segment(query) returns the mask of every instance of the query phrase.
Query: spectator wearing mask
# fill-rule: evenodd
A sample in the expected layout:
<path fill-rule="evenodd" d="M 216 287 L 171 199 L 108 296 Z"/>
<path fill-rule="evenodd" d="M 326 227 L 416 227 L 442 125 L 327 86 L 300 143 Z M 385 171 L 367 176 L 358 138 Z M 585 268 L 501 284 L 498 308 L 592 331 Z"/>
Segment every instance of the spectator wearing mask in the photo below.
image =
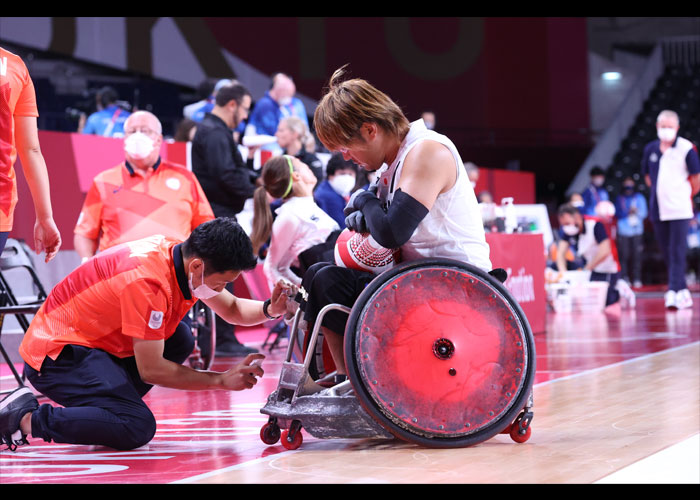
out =
<path fill-rule="evenodd" d="M 351 160 L 345 160 L 341 153 L 336 153 L 331 156 L 326 166 L 326 179 L 318 185 L 314 193 L 315 200 L 319 207 L 336 221 L 341 228 L 345 228 L 345 216 L 343 212 L 349 198 L 356 185 L 357 173 L 357 167 Z"/>
<path fill-rule="evenodd" d="M 557 249 L 557 270 L 562 273 L 573 268 L 567 260 L 567 253 L 571 250 L 577 259 L 579 269 L 591 271 L 590 281 L 607 281 L 609 285 L 606 306 L 613 304 L 619 300 L 619 293 L 616 288 L 617 281 L 619 277 L 619 267 L 613 255 L 611 241 L 603 223 L 595 218 L 584 217 L 578 209 L 570 204 L 566 204 L 559 207 L 558 215 L 560 226 L 560 238 Z"/>
<path fill-rule="evenodd" d="M 185 167 L 161 160 L 160 153 L 163 140 L 161 123 L 155 115 L 146 111 L 138 111 L 129 116 L 125 124 L 124 159 L 121 163 L 98 174 L 88 191 L 75 229 L 74 248 L 84 262 L 98 252 L 122 243 L 140 239 L 158 234 L 184 241 L 198 225 L 214 218 L 211 207 L 194 174 Z"/>
<path fill-rule="evenodd" d="M 622 191 L 617 197 L 616 201 L 617 231 L 617 239 L 618 255 L 621 267 L 621 276 L 634 286 L 639 288 L 642 284 L 641 277 L 641 267 L 643 244 L 644 221 L 647 217 L 648 213 L 646 198 L 636 190 L 635 180 L 629 176 L 623 180 Z"/>
<path fill-rule="evenodd" d="M 583 211 L 583 206 L 584 208 L 585 203 L 581 194 L 579 193 L 572 193 L 569 198 L 569 203 L 574 206 L 581 211 Z"/>
<path fill-rule="evenodd" d="M 602 201 L 609 201 L 609 196 L 607 191 L 604 186 L 605 178 L 605 172 L 600 166 L 594 166 L 590 172 L 590 185 L 583 191 L 582 196 L 584 204 L 582 208 L 582 213 L 587 216 L 595 216 L 595 209 L 598 203 Z"/>
<path fill-rule="evenodd" d="M 683 309 L 692 307 L 692 298 L 686 284 L 687 252 L 687 237 L 690 220 L 694 217 L 692 199 L 700 190 L 700 160 L 698 156 L 697 146 L 690 141 L 677 135 L 680 125 L 677 113 L 670 110 L 664 110 L 658 115 L 656 124 L 658 138 L 645 146 L 642 158 L 642 170 L 646 184 L 650 187 L 649 218 L 653 225 L 656 238 L 667 265 L 668 273 L 668 289 L 665 294 L 665 306 L 669 309 Z"/>
<path fill-rule="evenodd" d="M 245 132 L 246 136 L 263 135 L 275 136 L 280 122 L 283 118 L 294 116 L 300 119 L 309 127 L 308 116 L 303 102 L 295 97 L 296 87 L 291 77 L 283 73 L 277 73 L 273 75 L 270 89 L 256 102 L 248 120 Z M 278 153 L 281 146 L 273 144 L 264 146 L 262 150 L 269 150 Z"/>

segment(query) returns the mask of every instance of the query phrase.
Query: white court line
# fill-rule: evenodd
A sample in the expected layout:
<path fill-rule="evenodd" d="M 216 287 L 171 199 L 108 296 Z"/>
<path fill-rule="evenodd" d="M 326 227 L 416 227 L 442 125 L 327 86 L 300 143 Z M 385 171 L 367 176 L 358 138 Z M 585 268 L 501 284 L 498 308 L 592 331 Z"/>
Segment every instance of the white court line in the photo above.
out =
<path fill-rule="evenodd" d="M 662 461 L 671 453 L 675 454 L 679 452 L 684 453 L 686 463 L 692 465 L 694 459 L 695 467 L 695 475 L 681 472 L 681 468 L 676 468 L 678 483 L 697 482 L 698 458 L 697 434 L 695 438 L 682 442 L 637 463 L 638 464 L 652 458 L 661 455 L 662 464 L 655 466 L 657 475 L 661 471 L 665 471 L 668 467 L 668 462 Z M 633 358 L 576 373 L 571 375 L 546 381 L 533 385 L 533 387 L 541 386 L 590 374 L 606 369 L 624 365 L 628 363 L 645 359 L 686 348 L 700 343 L 700 340 L 691 343 Z M 175 481 L 169 484 L 185 484 L 243 468 L 275 459 L 290 453 L 297 453 L 304 450 L 287 450 L 282 452 L 205 473 Z M 637 464 L 634 464 L 610 475 L 597 482 L 605 482 L 608 478 L 612 478 L 607 482 L 616 482 L 617 478 L 622 477 L 623 472 Z M 641 482 L 637 476 L 637 468 L 631 469 L 635 476 L 635 480 L 625 479 L 620 482 Z M 663 483 L 670 482 L 667 476 L 664 480 L 658 481 Z M 647 478 L 653 477 L 647 474 Z"/>
<path fill-rule="evenodd" d="M 534 385 L 534 387 L 537 387 L 559 382 L 601 371 L 621 366 L 629 363 L 651 358 L 664 354 L 687 348 L 699 344 L 700 340 L 690 343 L 649 354 L 632 358 L 615 363 L 601 366 L 593 369 L 586 370 L 562 377 L 545 381 Z"/>
<path fill-rule="evenodd" d="M 694 436 L 632 464 L 595 482 L 595 484 L 700 484 L 700 434 L 695 434 Z"/>
<path fill-rule="evenodd" d="M 216 470 L 172 482 L 168 484 L 184 484 L 204 479 L 224 473 L 240 469 L 257 464 L 267 462 L 278 458 L 283 455 L 300 452 L 302 450 L 286 450 L 286 451 L 260 458 Z"/>

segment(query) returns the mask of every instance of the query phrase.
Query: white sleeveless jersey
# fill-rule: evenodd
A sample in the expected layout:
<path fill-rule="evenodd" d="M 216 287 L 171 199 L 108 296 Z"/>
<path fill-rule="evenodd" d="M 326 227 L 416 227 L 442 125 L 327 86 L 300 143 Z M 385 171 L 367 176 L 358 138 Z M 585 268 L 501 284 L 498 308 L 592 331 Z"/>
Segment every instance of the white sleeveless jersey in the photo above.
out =
<path fill-rule="evenodd" d="M 400 146 L 397 156 L 393 163 L 380 169 L 377 195 L 386 207 L 390 205 L 399 182 L 405 158 L 415 145 L 424 140 L 432 140 L 446 146 L 453 155 L 457 177 L 454 186 L 446 192 L 439 195 L 429 213 L 420 223 L 408 242 L 401 247 L 402 262 L 431 257 L 453 259 L 468 263 L 487 271 L 492 269 L 481 215 L 473 188 L 468 180 L 461 158 L 455 146 L 448 137 L 427 129 L 422 119 L 412 123 L 408 134 Z"/>
<path fill-rule="evenodd" d="M 582 257 L 588 262 L 595 258 L 598 248 L 598 244 L 595 239 L 595 227 L 598 222 L 596 219 L 589 219 L 584 219 L 585 231 L 579 235 L 577 246 L 577 254 Z M 596 272 L 606 274 L 618 273 L 619 269 L 617 262 L 611 253 L 592 270 Z"/>

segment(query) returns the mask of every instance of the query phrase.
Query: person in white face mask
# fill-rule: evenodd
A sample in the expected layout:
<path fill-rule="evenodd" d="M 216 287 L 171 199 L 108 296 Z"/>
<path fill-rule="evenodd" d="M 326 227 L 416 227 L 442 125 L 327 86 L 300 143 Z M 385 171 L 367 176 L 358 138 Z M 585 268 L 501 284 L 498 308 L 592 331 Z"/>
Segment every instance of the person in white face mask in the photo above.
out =
<path fill-rule="evenodd" d="M 649 210 L 649 218 L 653 225 L 655 236 L 665 260 L 668 274 L 668 289 L 665 293 L 665 306 L 669 309 L 683 309 L 692 307 L 693 301 L 686 282 L 687 235 L 690 221 L 694 216 L 692 199 L 700 190 L 700 163 L 696 144 L 678 135 L 680 124 L 678 114 L 670 110 L 664 110 L 658 115 L 656 125 L 658 139 L 648 143 L 645 147 L 642 158 L 642 172 L 650 189 Z"/>
<path fill-rule="evenodd" d="M 214 215 L 210 205 L 197 179 L 186 167 L 162 160 L 160 153 L 163 138 L 161 124 L 156 116 L 146 111 L 138 111 L 129 116 L 125 124 L 124 150 L 125 160 L 118 165 L 102 172 L 95 177 L 86 197 L 74 231 L 74 248 L 84 262 L 97 253 L 120 243 L 158 234 L 182 240 L 186 239 L 194 228 L 203 222 L 213 219 Z"/>
<path fill-rule="evenodd" d="M 557 248 L 557 270 L 562 273 L 568 270 L 582 270 L 591 271 L 590 281 L 607 281 L 609 285 L 606 306 L 613 304 L 619 300 L 619 293 L 616 289 L 616 285 L 619 278 L 619 266 L 612 252 L 612 243 L 604 224 L 596 218 L 585 217 L 576 207 L 568 203 L 559 207 L 558 216 L 560 225 L 559 234 L 559 242 Z M 571 255 L 574 259 L 567 259 L 567 255 Z"/>
<path fill-rule="evenodd" d="M 222 217 L 200 224 L 184 242 L 158 235 L 119 245 L 99 254 L 73 271 L 51 291 L 44 306 L 37 313 L 20 346 L 27 378 L 35 388 L 58 405 L 38 402 L 30 389 L 22 386 L 0 405 L 0 440 L 12 447 L 27 443 L 27 437 L 58 443 L 107 446 L 123 451 L 146 445 L 156 434 L 156 421 L 144 398 L 154 385 L 188 391 L 211 390 L 241 391 L 252 388 L 264 374 L 262 354 L 250 354 L 224 371 L 196 370 L 184 364 L 194 347 L 192 332 L 183 319 L 190 308 L 200 300 L 227 322 L 242 325 L 257 325 L 280 316 L 286 311 L 287 296 L 296 292 L 287 283 L 276 283 L 268 300 L 260 301 L 236 297 L 224 288 L 243 272 L 255 268 L 257 262 L 248 236 L 235 219 Z"/>
<path fill-rule="evenodd" d="M 594 166 L 589 173 L 591 182 L 587 188 L 581 193 L 583 201 L 582 213 L 587 216 L 595 216 L 595 207 L 602 201 L 609 201 L 609 194 L 604 186 L 605 180 L 605 172 L 600 166 Z"/>
<path fill-rule="evenodd" d="M 338 223 L 339 227 L 345 228 L 345 217 L 343 210 L 349 199 L 350 195 L 355 189 L 357 178 L 357 167 L 352 161 L 343 159 L 342 154 L 336 153 L 331 156 L 326 166 L 326 179 L 318 186 L 314 192 L 314 198 L 319 207 Z"/>

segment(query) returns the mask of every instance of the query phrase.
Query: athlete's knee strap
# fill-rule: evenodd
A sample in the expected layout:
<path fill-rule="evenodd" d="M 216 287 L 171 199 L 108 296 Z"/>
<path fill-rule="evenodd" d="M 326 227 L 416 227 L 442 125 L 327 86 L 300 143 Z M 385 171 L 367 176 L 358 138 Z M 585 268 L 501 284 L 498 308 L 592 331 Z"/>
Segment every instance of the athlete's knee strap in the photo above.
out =
<path fill-rule="evenodd" d="M 420 223 L 430 211 L 426 207 L 410 195 L 399 189 L 395 193 L 391 204 L 386 212 L 382 208 L 381 201 L 373 195 L 361 196 L 356 202 L 356 206 L 363 214 L 370 233 L 379 244 L 386 248 L 398 248 L 408 241 Z"/>

